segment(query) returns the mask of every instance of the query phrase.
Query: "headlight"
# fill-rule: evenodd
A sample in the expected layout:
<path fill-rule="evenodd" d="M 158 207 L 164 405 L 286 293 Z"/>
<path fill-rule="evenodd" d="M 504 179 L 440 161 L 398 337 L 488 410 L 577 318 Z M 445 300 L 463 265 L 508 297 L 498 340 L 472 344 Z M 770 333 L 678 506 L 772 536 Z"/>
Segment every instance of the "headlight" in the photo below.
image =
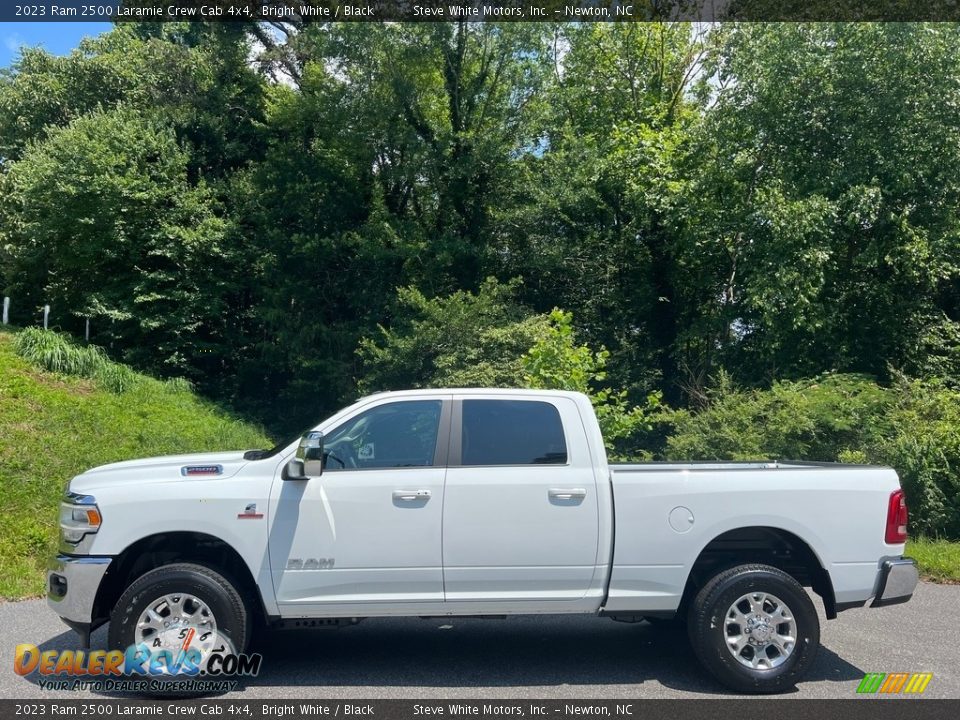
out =
<path fill-rule="evenodd" d="M 96 499 L 92 496 L 66 492 L 60 507 L 60 517 L 59 521 L 62 539 L 67 543 L 74 545 L 78 544 L 86 535 L 96 533 L 101 524 L 102 520 L 99 510 L 96 505 Z"/>

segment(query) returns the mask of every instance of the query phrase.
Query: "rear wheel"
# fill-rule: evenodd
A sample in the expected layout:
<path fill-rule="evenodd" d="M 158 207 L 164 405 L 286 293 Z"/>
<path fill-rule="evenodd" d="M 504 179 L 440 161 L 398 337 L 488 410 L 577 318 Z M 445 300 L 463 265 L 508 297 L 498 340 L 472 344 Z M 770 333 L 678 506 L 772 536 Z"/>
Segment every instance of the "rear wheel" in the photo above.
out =
<path fill-rule="evenodd" d="M 698 593 L 691 606 L 688 621 L 688 631 L 694 651 L 703 665 L 724 685 L 736 691 L 755 693 L 777 693 L 794 686 L 810 668 L 819 647 L 819 620 L 812 602 L 803 588 L 790 576 L 776 568 L 764 565 L 741 565 L 722 572 L 712 578 Z"/>

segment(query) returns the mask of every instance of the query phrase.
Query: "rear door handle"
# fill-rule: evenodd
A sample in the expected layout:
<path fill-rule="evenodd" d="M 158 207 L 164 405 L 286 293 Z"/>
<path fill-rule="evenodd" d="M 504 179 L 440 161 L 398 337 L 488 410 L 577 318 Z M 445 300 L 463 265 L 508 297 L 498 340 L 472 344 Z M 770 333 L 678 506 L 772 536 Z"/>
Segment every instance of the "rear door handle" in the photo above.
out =
<path fill-rule="evenodd" d="M 400 501 L 411 502 L 419 500 L 428 500 L 431 496 L 431 491 L 426 489 L 420 489 L 418 490 L 395 490 L 393 493 L 393 499 Z"/>
<path fill-rule="evenodd" d="M 586 497 L 586 489 L 582 488 L 573 488 L 565 489 L 553 488 L 548 490 L 548 494 L 551 499 L 567 500 L 576 499 L 582 499 Z"/>

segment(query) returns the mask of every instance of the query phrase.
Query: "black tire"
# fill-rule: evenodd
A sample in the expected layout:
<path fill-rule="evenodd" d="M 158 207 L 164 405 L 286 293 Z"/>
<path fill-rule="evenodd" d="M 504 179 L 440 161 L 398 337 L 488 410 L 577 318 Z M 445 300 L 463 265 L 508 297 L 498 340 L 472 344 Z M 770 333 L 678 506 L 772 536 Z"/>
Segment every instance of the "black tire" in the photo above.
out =
<path fill-rule="evenodd" d="M 815 607 L 804 589 L 794 578 L 774 567 L 758 564 L 735 566 L 714 576 L 699 592 L 690 607 L 688 618 L 688 632 L 694 652 L 707 670 L 726 687 L 744 693 L 779 693 L 793 687 L 808 671 L 816 656 L 820 640 L 820 626 Z M 796 641 L 791 652 L 775 667 L 756 669 L 742 664 L 728 646 L 728 634 L 745 634 L 735 622 L 728 625 L 726 614 L 737 600 L 752 592 L 764 592 L 779 598 L 789 609 L 796 626 Z M 756 650 L 743 650 L 748 660 Z M 779 656 L 777 650 L 772 648 L 774 660 Z"/>
<path fill-rule="evenodd" d="M 136 643 L 135 631 L 139 617 L 151 602 L 166 594 L 189 593 L 206 603 L 216 620 L 217 632 L 229 640 L 232 652 L 243 653 L 251 637 L 251 617 L 234 584 L 225 576 L 206 566 L 189 563 L 177 563 L 151 570 L 134 581 L 125 591 L 116 604 L 111 614 L 108 635 L 109 648 L 123 650 Z M 176 682 L 171 682 L 171 691 L 176 692 Z"/>

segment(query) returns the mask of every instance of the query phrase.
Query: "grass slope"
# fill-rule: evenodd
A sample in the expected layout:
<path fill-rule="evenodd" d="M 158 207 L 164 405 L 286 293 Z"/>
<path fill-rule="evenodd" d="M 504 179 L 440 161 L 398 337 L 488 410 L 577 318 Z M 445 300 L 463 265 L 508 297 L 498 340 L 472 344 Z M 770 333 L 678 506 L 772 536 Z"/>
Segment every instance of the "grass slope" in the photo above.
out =
<path fill-rule="evenodd" d="M 0 331 L 0 598 L 19 598 L 43 593 L 45 561 L 56 548 L 58 502 L 67 479 L 91 467 L 125 459 L 167 454 L 267 447 L 272 444 L 262 430 L 232 417 L 192 393 L 186 383 L 157 381 L 110 362 L 112 374 L 86 378 L 42 371 L 15 353 L 14 334 Z M 123 383 L 115 383 L 118 374 L 123 377 Z"/>
<path fill-rule="evenodd" d="M 925 579 L 936 582 L 951 583 L 960 583 L 960 542 L 922 538 L 917 538 L 909 540 L 906 551 L 907 555 L 916 559 L 922 575 Z"/>

